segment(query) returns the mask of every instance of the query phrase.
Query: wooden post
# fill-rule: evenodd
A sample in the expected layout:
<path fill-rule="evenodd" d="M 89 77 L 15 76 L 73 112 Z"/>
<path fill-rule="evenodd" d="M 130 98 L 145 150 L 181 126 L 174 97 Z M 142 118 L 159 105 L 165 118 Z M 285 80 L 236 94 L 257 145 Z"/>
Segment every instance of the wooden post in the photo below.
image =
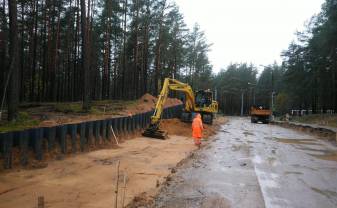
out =
<path fill-rule="evenodd" d="M 122 204 L 122 208 L 124 208 L 125 197 L 126 191 L 126 174 L 124 173 L 123 188 Z"/>
<path fill-rule="evenodd" d="M 44 197 L 43 196 L 39 196 L 38 199 L 38 208 L 44 208 Z"/>
<path fill-rule="evenodd" d="M 110 129 L 112 133 L 117 144 L 118 146 L 119 144 L 118 139 L 117 138 L 111 125 L 110 128 Z"/>
<path fill-rule="evenodd" d="M 116 181 L 115 196 L 115 208 L 119 207 L 118 206 L 118 193 L 119 179 L 119 170 L 120 162 L 118 159 L 117 166 L 117 176 Z"/>

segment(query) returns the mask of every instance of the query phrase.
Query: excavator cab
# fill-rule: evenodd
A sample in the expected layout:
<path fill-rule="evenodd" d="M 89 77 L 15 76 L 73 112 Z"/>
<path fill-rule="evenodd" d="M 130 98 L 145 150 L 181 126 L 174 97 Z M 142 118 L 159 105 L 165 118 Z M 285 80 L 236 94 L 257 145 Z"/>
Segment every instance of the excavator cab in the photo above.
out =
<path fill-rule="evenodd" d="M 209 106 L 212 104 L 213 95 L 212 91 L 208 90 L 200 90 L 195 92 L 196 102 L 196 107 L 201 108 Z"/>
<path fill-rule="evenodd" d="M 213 120 L 213 116 L 218 110 L 218 103 L 214 100 L 213 99 L 213 92 L 209 90 L 199 90 L 195 92 L 194 91 L 195 99 L 195 106 L 193 110 L 194 111 L 183 111 L 182 115 L 181 116 L 181 120 L 184 122 L 191 122 L 195 116 L 192 116 L 196 113 L 200 113 L 202 117 L 203 122 L 207 124 L 212 124 Z"/>

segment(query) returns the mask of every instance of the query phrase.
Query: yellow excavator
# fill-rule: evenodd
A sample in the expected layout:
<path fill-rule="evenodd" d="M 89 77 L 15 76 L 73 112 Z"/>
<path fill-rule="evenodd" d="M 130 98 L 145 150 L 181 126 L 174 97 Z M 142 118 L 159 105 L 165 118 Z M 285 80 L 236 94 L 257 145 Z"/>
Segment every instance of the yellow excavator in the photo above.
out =
<path fill-rule="evenodd" d="M 167 132 L 159 128 L 160 126 L 161 117 L 164 107 L 165 102 L 168 96 L 169 90 L 183 92 L 185 95 L 185 106 L 181 116 L 181 120 L 185 122 L 192 122 L 192 113 L 200 113 L 202 117 L 203 122 L 207 124 L 212 124 L 214 116 L 214 114 L 218 112 L 218 105 L 217 101 L 213 100 L 213 95 L 212 91 L 208 90 L 199 90 L 194 93 L 190 85 L 186 84 L 174 79 L 169 78 L 165 78 L 161 92 L 158 98 L 153 116 L 151 118 L 151 122 L 148 128 L 143 132 L 143 136 L 162 139 L 165 139 L 167 135 Z"/>

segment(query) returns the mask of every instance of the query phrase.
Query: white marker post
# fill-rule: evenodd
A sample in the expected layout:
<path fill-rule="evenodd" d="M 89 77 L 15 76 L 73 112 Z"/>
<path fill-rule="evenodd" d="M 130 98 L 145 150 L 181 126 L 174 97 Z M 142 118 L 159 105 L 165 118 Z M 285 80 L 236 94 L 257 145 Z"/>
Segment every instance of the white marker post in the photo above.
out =
<path fill-rule="evenodd" d="M 118 139 L 117 138 L 111 125 L 110 128 L 110 129 L 113 135 L 117 145 L 119 145 Z"/>

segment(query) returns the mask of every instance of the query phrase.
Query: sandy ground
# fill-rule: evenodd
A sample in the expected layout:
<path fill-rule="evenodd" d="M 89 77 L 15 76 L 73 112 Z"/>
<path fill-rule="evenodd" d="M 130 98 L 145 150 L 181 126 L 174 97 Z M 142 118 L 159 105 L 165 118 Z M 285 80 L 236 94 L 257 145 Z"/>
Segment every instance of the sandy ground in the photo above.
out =
<path fill-rule="evenodd" d="M 120 171 L 118 203 L 121 207 L 123 191 L 123 182 L 124 174 L 127 178 L 126 185 L 125 205 L 134 200 L 150 200 L 155 196 L 159 189 L 161 184 L 166 181 L 168 176 L 180 161 L 189 156 L 196 148 L 193 144 L 193 140 L 187 134 L 190 130 L 190 124 L 182 124 L 175 120 L 165 121 L 162 127 L 169 126 L 177 126 L 172 129 L 185 129 L 186 131 L 180 132 L 183 136 L 174 135 L 175 132 L 169 129 L 170 137 L 166 140 L 159 140 L 140 137 L 123 142 L 117 149 L 105 149 L 69 157 L 59 161 L 50 161 L 46 168 L 34 170 L 18 170 L 14 172 L 0 173 L 0 207 L 37 207 L 37 196 L 44 196 L 46 207 L 93 207 L 97 208 L 114 207 L 117 172 L 117 164 L 120 160 Z M 208 136 L 215 133 L 215 128 L 219 127 L 226 120 L 222 118 L 216 121 L 214 127 L 208 127 L 206 134 Z"/>
<path fill-rule="evenodd" d="M 38 170 L 22 170 L 18 172 L 4 174 L 0 178 L 1 185 L 0 190 L 0 207 L 35 207 L 38 196 L 44 196 L 46 201 L 46 207 L 113 207 L 116 178 L 117 161 L 120 160 L 120 170 L 121 178 L 120 183 L 123 184 L 123 175 L 127 174 L 128 179 L 127 181 L 126 202 L 132 200 L 134 196 L 147 192 L 149 196 L 155 192 L 157 188 L 157 183 L 162 183 L 170 172 L 170 168 L 175 167 L 178 162 L 186 157 L 195 148 L 190 138 L 177 136 L 171 136 L 171 138 L 165 141 L 145 138 L 138 138 L 126 141 L 117 149 L 100 150 L 77 156 L 61 161 L 50 162 L 47 168 Z"/>

